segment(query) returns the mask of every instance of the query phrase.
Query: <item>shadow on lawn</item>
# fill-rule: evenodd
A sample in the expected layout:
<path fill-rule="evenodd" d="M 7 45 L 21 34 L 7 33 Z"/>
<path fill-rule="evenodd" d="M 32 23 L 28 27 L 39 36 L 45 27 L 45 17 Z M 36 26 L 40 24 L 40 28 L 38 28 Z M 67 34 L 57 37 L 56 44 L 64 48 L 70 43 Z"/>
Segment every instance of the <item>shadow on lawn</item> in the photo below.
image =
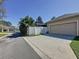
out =
<path fill-rule="evenodd" d="M 76 36 L 74 39 L 74 41 L 79 41 L 79 36 Z"/>

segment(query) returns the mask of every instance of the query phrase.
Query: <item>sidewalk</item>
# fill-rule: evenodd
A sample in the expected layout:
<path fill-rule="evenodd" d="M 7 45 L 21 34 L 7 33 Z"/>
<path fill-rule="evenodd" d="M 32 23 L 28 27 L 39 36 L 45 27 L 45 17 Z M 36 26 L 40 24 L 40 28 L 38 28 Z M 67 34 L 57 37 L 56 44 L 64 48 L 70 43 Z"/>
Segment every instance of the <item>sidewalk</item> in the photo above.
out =
<path fill-rule="evenodd" d="M 33 48 L 41 57 L 43 59 L 77 59 L 69 45 L 70 41 L 63 39 L 52 37 L 41 35 L 39 36 L 37 36 L 25 37 L 24 38 Z"/>

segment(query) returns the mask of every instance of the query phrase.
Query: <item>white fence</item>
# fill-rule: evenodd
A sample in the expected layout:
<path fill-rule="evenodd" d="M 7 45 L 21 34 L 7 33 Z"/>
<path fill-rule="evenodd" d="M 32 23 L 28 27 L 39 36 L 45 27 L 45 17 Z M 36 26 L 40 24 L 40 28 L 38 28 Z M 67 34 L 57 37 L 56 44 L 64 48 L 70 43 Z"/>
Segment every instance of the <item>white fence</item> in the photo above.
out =
<path fill-rule="evenodd" d="M 47 27 L 29 27 L 28 30 L 28 35 L 37 35 L 42 34 L 46 34 L 48 30 L 47 31 Z"/>

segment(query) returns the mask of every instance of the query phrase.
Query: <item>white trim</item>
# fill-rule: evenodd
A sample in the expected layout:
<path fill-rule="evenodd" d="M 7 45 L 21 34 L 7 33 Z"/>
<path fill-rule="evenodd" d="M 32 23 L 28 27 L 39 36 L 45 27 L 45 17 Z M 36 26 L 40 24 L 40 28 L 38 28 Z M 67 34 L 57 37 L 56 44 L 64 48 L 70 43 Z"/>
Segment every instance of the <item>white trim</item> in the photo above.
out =
<path fill-rule="evenodd" d="M 58 25 L 70 23 L 77 22 L 77 19 L 76 21 L 72 21 L 60 23 L 54 24 L 49 24 L 52 25 Z"/>

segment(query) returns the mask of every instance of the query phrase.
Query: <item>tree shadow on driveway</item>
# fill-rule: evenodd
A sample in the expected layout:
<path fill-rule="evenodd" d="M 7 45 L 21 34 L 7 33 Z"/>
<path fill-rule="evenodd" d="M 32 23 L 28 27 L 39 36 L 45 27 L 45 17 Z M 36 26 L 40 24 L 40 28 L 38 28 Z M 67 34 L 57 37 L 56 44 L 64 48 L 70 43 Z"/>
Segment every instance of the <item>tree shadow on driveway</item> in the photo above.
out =
<path fill-rule="evenodd" d="M 15 33 L 12 34 L 12 35 L 6 37 L 11 38 L 23 37 L 21 33 L 20 32 L 17 32 Z"/>

